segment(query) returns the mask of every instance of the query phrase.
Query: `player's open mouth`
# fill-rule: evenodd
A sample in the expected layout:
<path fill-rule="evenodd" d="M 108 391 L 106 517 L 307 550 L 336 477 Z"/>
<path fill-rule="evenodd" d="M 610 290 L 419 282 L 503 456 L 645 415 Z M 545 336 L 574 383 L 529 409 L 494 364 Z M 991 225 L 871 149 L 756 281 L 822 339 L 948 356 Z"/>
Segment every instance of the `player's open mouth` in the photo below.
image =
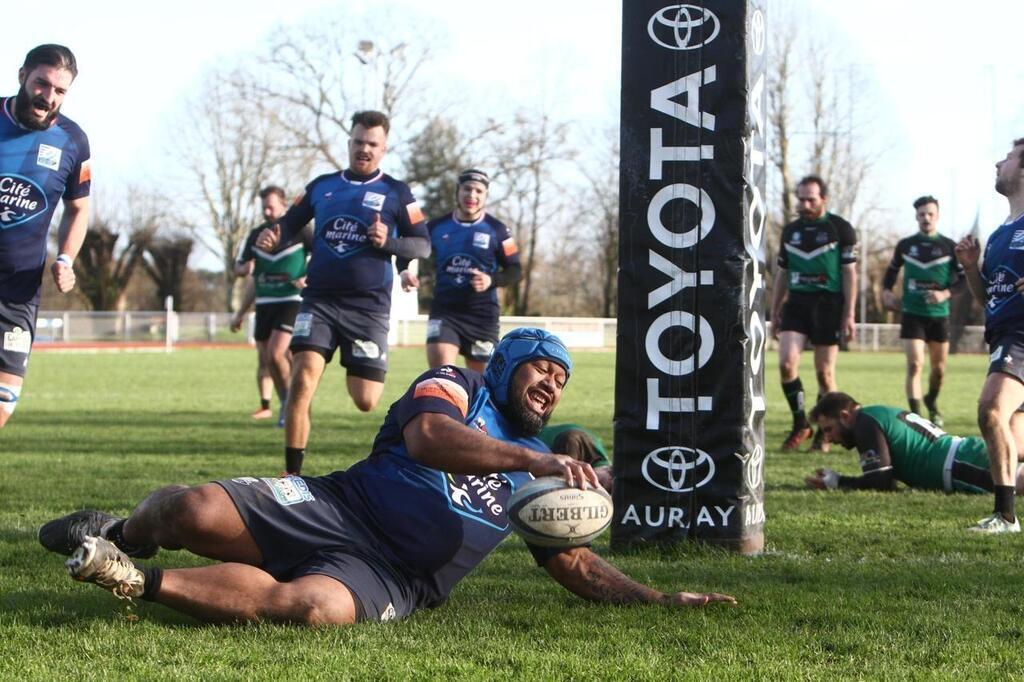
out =
<path fill-rule="evenodd" d="M 544 414 L 551 403 L 551 396 L 546 392 L 537 388 L 532 388 L 527 391 L 527 397 L 530 403 L 539 414 Z"/>

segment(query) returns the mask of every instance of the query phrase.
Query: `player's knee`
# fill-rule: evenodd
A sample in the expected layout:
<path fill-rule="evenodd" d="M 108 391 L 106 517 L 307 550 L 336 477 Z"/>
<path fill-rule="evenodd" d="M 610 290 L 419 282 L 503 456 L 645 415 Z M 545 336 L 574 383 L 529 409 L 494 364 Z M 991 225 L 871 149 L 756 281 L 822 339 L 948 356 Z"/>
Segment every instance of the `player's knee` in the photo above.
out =
<path fill-rule="evenodd" d="M 0 383 L 0 429 L 4 426 L 14 412 L 21 393 L 21 386 L 7 383 Z"/>
<path fill-rule="evenodd" d="M 819 385 L 831 388 L 833 386 L 834 378 L 834 373 L 831 368 L 816 368 L 816 378 Z"/>
<path fill-rule="evenodd" d="M 791 380 L 797 376 L 798 368 L 798 361 L 794 359 L 786 357 L 780 358 L 780 371 L 783 381 L 787 381 Z"/>
<path fill-rule="evenodd" d="M 173 529 L 177 539 L 196 538 L 217 531 L 220 517 L 217 507 L 222 498 L 216 493 L 221 490 L 215 483 L 194 487 L 182 487 L 179 492 L 168 499 L 163 520 L 167 528 Z"/>
<path fill-rule="evenodd" d="M 907 369 L 909 374 L 913 375 L 917 375 L 921 373 L 923 363 L 919 360 L 913 359 L 908 359 L 907 364 Z"/>
<path fill-rule="evenodd" d="M 1002 420 L 1002 416 L 997 406 L 994 402 L 984 401 L 979 401 L 977 417 L 979 427 L 983 434 L 991 433 L 1000 427 Z"/>
<path fill-rule="evenodd" d="M 352 395 L 352 398 L 355 405 L 361 412 L 368 412 L 373 410 L 379 402 L 379 396 Z"/>

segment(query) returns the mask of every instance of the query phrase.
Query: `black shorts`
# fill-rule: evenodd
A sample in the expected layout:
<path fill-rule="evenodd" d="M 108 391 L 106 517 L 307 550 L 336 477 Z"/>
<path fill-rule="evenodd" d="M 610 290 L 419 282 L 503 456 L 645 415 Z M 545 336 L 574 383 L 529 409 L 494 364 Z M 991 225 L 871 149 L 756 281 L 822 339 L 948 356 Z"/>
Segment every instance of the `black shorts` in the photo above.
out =
<path fill-rule="evenodd" d="M 930 342 L 949 342 L 949 316 L 935 317 L 922 316 L 909 313 L 903 313 L 900 330 L 900 339 L 918 339 Z"/>
<path fill-rule="evenodd" d="M 35 331 L 38 303 L 19 303 L 0 301 L 0 371 L 25 378 L 32 345 L 35 338 Z"/>
<path fill-rule="evenodd" d="M 350 589 L 356 604 L 356 620 L 381 622 L 407 617 L 415 608 L 410 580 L 391 563 L 364 523 L 342 504 L 318 478 L 290 476 L 283 478 L 263 478 L 245 477 L 216 481 L 229 495 L 263 556 L 261 568 L 280 581 L 289 581 L 308 575 L 325 575 L 338 581 Z"/>
<path fill-rule="evenodd" d="M 990 363 L 988 369 L 988 375 L 997 372 L 1008 374 L 1024 383 L 1024 332 L 1011 332 L 996 338 L 995 342 L 989 343 Z"/>
<path fill-rule="evenodd" d="M 387 359 L 389 320 L 387 315 L 372 314 L 346 308 L 337 302 L 320 299 L 304 299 L 295 320 L 290 347 L 293 352 L 312 350 L 320 353 L 329 364 L 336 348 L 341 348 L 341 365 L 348 369 L 348 374 L 373 381 L 383 382 L 387 368 Z"/>
<path fill-rule="evenodd" d="M 458 346 L 460 354 L 469 359 L 486 362 L 490 357 L 499 339 L 499 324 L 497 315 L 484 317 L 431 311 L 427 326 L 427 343 L 446 343 Z"/>
<path fill-rule="evenodd" d="M 256 304 L 254 340 L 259 341 L 267 341 L 275 329 L 291 334 L 293 330 L 295 319 L 300 307 L 300 301 L 285 301 L 276 303 Z"/>
<path fill-rule="evenodd" d="M 843 300 L 842 294 L 829 292 L 813 293 L 793 292 L 791 291 L 782 309 L 780 331 L 798 332 L 810 338 L 812 345 L 819 346 L 837 345 L 840 343 Z"/>

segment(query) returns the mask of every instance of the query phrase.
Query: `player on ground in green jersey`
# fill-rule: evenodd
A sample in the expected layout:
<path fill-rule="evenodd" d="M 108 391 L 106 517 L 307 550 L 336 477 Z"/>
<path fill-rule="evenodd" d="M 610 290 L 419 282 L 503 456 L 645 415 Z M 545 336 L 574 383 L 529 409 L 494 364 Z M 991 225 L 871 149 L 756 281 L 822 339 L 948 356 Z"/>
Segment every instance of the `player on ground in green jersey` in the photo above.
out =
<path fill-rule="evenodd" d="M 848 221 L 826 211 L 828 191 L 824 180 L 816 176 L 807 176 L 800 181 L 796 190 L 799 218 L 784 227 L 778 257 L 778 270 L 774 279 L 771 315 L 772 337 L 779 339 L 780 369 L 782 387 L 793 416 L 793 428 L 782 445 L 783 451 L 796 449 L 812 432 L 804 411 L 804 390 L 799 375 L 800 356 L 808 339 L 814 348 L 814 359 L 819 397 L 836 389 L 835 367 L 840 341 L 853 338 L 857 285 L 856 258 L 856 233 Z M 812 449 L 827 449 L 819 431 L 812 444 Z"/>
<path fill-rule="evenodd" d="M 849 394 L 834 392 L 823 397 L 811 412 L 811 417 L 829 440 L 849 449 L 855 448 L 859 451 L 862 476 L 845 476 L 827 468 L 821 468 L 804 480 L 809 487 L 820 489 L 858 489 L 892 491 L 898 480 L 911 488 L 968 493 L 985 493 L 993 490 L 988 454 L 983 440 L 979 436 L 961 437 L 951 435 L 918 414 L 888 406 L 860 406 Z M 1017 495 L 1024 491 L 1022 469 L 1017 467 Z"/>
<path fill-rule="evenodd" d="M 573 423 L 547 425 L 538 436 L 553 453 L 566 454 L 579 461 L 588 463 L 595 471 L 602 486 L 611 493 L 613 482 L 611 471 L 611 462 L 601 438 L 589 429 Z"/>
<path fill-rule="evenodd" d="M 961 282 L 963 271 L 954 254 L 955 242 L 937 231 L 939 216 L 939 201 L 932 196 L 922 196 L 913 203 L 920 232 L 899 241 L 883 280 L 883 302 L 888 309 L 902 313 L 900 336 L 904 341 L 907 362 L 906 393 L 911 411 L 921 414 L 922 391 L 921 376 L 926 344 L 930 360 L 929 391 L 922 397 L 931 421 L 941 427 L 943 420 L 936 403 L 943 381 L 949 346 L 949 319 L 952 288 Z M 902 301 L 892 291 L 901 268 L 904 272 Z"/>

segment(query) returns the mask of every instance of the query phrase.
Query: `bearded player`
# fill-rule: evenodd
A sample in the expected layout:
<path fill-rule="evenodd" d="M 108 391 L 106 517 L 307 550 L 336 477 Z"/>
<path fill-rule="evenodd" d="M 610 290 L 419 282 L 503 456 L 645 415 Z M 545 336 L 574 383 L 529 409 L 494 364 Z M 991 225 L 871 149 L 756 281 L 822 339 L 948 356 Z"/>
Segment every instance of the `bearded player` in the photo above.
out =
<path fill-rule="evenodd" d="M 480 563 L 510 532 L 506 509 L 513 490 L 536 477 L 554 474 L 579 487 L 598 484 L 592 467 L 565 455 L 550 454 L 536 437 L 553 412 L 573 371 L 569 352 L 557 337 L 539 329 L 521 328 L 503 337 L 483 375 L 449 365 L 424 372 L 389 410 L 368 457 L 346 470 L 321 477 L 237 478 L 194 487 L 173 486 L 154 492 L 125 520 L 97 512 L 78 512 L 43 525 L 38 538 L 48 550 L 73 555 L 66 565 L 73 578 L 94 583 L 120 596 L 151 600 L 207 621 L 238 623 L 264 620 L 324 625 L 388 621 L 443 604 L 454 586 Z M 548 548 L 528 546 L 535 559 L 555 581 L 586 600 L 612 604 L 654 603 L 677 607 L 736 602 L 726 594 L 664 593 L 631 580 L 588 548 Z M 184 549 L 225 563 L 176 570 L 134 563 L 127 556 L 151 556 L 159 549 Z"/>
<path fill-rule="evenodd" d="M 850 396 L 841 392 L 833 392 L 825 395 L 811 411 L 810 416 L 828 440 L 859 452 L 862 476 L 845 476 L 827 468 L 819 469 L 804 480 L 810 488 L 834 490 L 895 490 L 897 480 L 912 488 L 967 493 L 991 493 L 993 489 L 989 458 L 984 439 L 975 436 L 961 437 L 951 435 L 917 413 L 886 406 L 862 406 Z M 1016 479 L 1018 495 L 1024 490 L 1023 469 L 1018 466 Z"/>
<path fill-rule="evenodd" d="M 40 292 L 47 253 L 47 238 L 52 216 L 59 200 L 63 202 L 63 215 L 57 232 L 58 255 L 50 270 L 59 292 L 68 293 L 76 285 L 73 264 L 87 232 L 90 184 L 89 143 L 83 131 L 59 110 L 77 72 L 76 58 L 67 47 L 47 43 L 30 50 L 18 74 L 20 88 L 16 96 L 3 99 L 0 120 L 0 427 L 4 426 L 13 414 L 20 396 L 34 337 Z"/>

